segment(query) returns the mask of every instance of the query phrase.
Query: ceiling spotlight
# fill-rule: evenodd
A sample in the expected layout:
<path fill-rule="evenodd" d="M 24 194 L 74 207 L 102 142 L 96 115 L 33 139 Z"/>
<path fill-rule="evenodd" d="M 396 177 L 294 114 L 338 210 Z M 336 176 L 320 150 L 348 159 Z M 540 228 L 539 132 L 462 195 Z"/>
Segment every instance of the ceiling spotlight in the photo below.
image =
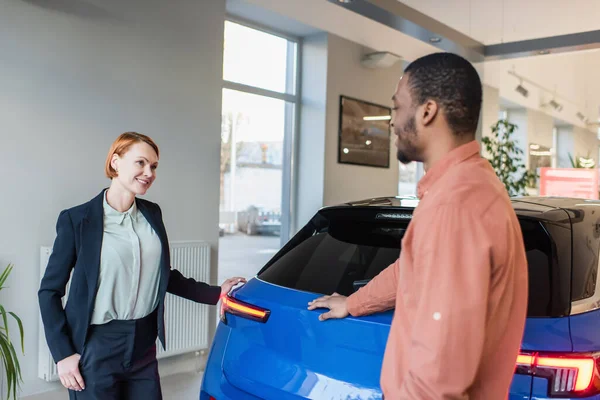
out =
<path fill-rule="evenodd" d="M 439 37 L 430 37 L 429 41 L 432 43 L 437 43 L 441 42 L 442 39 Z"/>
<path fill-rule="evenodd" d="M 515 89 L 518 93 L 522 95 L 522 96 L 527 98 L 528 96 L 529 91 L 520 83 Z"/>
<path fill-rule="evenodd" d="M 553 99 L 547 104 L 549 105 L 557 111 L 561 111 L 563 108 L 564 107 Z"/>
<path fill-rule="evenodd" d="M 576 115 L 577 118 L 581 120 L 584 124 L 589 124 L 590 122 L 590 121 L 583 113 L 579 112 L 577 112 Z"/>
<path fill-rule="evenodd" d="M 338 0 L 338 2 L 346 4 L 352 3 L 354 1 L 352 0 Z"/>

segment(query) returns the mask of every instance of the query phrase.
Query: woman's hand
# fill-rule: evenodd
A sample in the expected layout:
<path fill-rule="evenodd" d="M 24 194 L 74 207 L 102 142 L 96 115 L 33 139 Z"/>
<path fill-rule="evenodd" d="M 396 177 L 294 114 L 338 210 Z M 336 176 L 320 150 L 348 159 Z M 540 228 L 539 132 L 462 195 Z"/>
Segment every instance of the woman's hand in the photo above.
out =
<path fill-rule="evenodd" d="M 80 355 L 76 353 L 62 360 L 57 363 L 57 368 L 61 383 L 62 383 L 65 388 L 76 391 L 81 391 L 85 389 L 84 381 L 80 373 L 79 369 L 79 365 Z"/>
<path fill-rule="evenodd" d="M 234 277 L 226 280 L 221 286 L 221 297 L 227 295 L 232 288 L 236 285 L 240 283 L 246 283 L 246 279 L 241 277 Z"/>

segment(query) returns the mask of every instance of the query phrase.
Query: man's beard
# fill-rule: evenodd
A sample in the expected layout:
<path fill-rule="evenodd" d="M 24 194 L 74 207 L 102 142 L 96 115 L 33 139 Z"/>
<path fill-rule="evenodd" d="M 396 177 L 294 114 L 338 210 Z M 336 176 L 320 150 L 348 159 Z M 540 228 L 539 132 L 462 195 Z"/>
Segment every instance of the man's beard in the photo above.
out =
<path fill-rule="evenodd" d="M 413 161 L 416 161 L 417 155 L 416 156 L 417 151 L 414 143 L 417 134 L 416 129 L 416 122 L 414 116 L 407 121 L 399 132 L 397 132 L 399 147 L 398 145 L 397 156 L 398 160 L 403 164 L 407 164 Z"/>

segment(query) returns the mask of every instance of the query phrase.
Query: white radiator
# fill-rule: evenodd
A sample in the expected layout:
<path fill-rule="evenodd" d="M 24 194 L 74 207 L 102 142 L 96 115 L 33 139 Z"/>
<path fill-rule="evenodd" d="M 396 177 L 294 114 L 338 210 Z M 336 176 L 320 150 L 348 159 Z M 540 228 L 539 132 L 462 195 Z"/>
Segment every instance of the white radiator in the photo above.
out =
<path fill-rule="evenodd" d="M 157 358 L 159 359 L 200 350 L 208 349 L 209 305 L 199 304 L 167 293 L 165 301 L 165 325 L 167 345 L 167 350 L 163 351 L 161 343 L 157 340 Z M 170 243 L 171 261 L 171 266 L 179 271 L 186 277 L 190 277 L 203 282 L 210 282 L 210 247 L 208 243 L 201 241 L 176 241 Z M 38 377 L 48 382 L 59 380 L 56 367 L 46 343 L 43 327 L 40 315 L 38 365 Z M 52 249 L 51 247 L 41 247 L 40 254 L 40 280 L 43 275 L 49 259 Z M 63 300 L 63 307 L 68 297 L 69 280 L 66 294 Z"/>

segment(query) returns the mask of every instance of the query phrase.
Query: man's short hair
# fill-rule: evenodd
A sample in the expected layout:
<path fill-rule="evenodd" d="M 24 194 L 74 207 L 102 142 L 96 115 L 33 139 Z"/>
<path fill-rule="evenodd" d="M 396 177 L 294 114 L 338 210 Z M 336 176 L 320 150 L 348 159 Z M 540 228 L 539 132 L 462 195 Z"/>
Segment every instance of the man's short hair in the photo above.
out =
<path fill-rule="evenodd" d="M 480 77 L 471 63 L 458 55 L 450 53 L 435 53 L 420 58 L 409 64 L 405 71 L 408 76 L 408 83 L 414 105 L 422 105 L 428 100 L 436 101 L 445 114 L 448 124 L 455 135 L 474 134 L 477 129 L 482 99 L 482 87 Z"/>

